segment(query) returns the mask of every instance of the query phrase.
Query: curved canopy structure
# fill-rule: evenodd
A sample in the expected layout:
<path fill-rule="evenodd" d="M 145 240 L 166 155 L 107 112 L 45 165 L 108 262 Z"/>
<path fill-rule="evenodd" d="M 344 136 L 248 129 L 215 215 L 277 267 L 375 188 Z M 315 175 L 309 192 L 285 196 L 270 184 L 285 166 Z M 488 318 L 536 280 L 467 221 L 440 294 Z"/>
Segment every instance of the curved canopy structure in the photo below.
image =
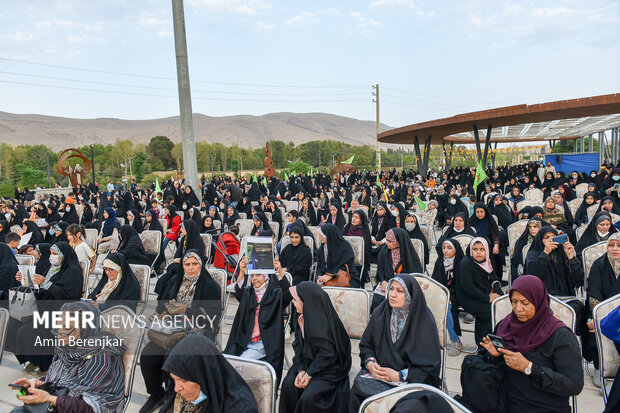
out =
<path fill-rule="evenodd" d="M 462 114 L 450 117 L 410 125 L 390 130 L 379 134 L 378 141 L 383 143 L 404 144 L 414 144 L 419 159 L 418 164 L 420 171 L 428 169 L 428 147 L 432 144 L 476 143 L 478 155 L 485 166 L 489 143 L 514 142 L 551 141 L 562 139 L 574 139 L 620 126 L 620 93 L 599 96 L 529 105 L 524 104 Z M 419 142 L 425 143 L 424 160 L 420 155 Z M 483 156 L 480 144 L 480 132 L 485 141 Z"/>

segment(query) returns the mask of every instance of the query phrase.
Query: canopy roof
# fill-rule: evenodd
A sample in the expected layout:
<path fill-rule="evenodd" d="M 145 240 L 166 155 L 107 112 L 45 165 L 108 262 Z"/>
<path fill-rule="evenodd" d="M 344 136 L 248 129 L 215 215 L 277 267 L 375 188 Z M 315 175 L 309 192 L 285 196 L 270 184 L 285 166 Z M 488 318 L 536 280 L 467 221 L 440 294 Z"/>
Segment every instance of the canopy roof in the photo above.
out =
<path fill-rule="evenodd" d="M 575 138 L 606 130 L 620 126 L 620 93 L 599 96 L 529 105 L 518 105 L 462 114 L 451 117 L 429 121 L 393 129 L 379 134 L 378 141 L 383 143 L 406 144 L 414 144 L 416 136 L 421 144 L 430 138 L 430 144 L 453 143 L 475 143 L 473 128 L 480 128 L 480 139 L 486 138 L 486 128 L 492 127 L 490 142 L 525 142 Z"/>

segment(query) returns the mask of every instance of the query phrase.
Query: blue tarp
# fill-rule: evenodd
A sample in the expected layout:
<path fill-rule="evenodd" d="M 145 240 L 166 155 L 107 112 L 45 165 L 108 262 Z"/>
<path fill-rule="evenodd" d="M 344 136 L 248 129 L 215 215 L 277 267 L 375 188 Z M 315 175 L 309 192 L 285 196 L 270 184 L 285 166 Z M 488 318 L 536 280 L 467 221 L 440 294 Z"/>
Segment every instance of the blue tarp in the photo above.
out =
<path fill-rule="evenodd" d="M 573 171 L 589 173 L 594 170 L 598 171 L 599 167 L 598 163 L 599 161 L 599 157 L 598 153 L 588 153 L 584 154 L 562 154 L 562 164 L 558 163 L 556 158 L 557 154 L 545 155 L 545 167 L 550 161 L 555 168 L 557 172 L 561 171 L 569 174 Z"/>

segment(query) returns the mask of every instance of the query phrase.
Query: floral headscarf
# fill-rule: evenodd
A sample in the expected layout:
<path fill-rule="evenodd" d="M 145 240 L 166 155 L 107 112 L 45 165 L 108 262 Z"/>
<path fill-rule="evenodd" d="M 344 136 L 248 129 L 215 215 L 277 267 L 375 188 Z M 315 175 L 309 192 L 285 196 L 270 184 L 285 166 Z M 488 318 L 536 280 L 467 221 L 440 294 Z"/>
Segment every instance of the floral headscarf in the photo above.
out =
<path fill-rule="evenodd" d="M 393 271 L 397 271 L 398 266 L 401 261 L 400 252 L 400 245 L 398 242 L 392 229 L 388 230 L 385 235 L 386 240 L 392 243 L 397 245 L 397 248 L 391 249 Z"/>
<path fill-rule="evenodd" d="M 404 290 L 406 295 L 405 304 L 400 308 L 392 308 L 392 311 L 390 321 L 390 332 L 392 343 L 394 343 L 400 338 L 406 323 L 411 303 L 411 297 L 405 282 L 399 277 L 395 277 L 388 281 L 386 289 L 389 298 L 389 293 L 390 287 L 393 282 L 398 282 Z"/>

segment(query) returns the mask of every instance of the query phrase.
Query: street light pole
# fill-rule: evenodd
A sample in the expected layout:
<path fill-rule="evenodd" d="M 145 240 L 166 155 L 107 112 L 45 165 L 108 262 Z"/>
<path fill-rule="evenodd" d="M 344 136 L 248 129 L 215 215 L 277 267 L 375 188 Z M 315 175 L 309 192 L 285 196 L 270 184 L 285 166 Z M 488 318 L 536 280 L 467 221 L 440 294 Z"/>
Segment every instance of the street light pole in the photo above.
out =
<path fill-rule="evenodd" d="M 193 188 L 199 188 L 198 183 L 198 176 L 195 141 L 192 112 L 191 93 L 189 76 L 188 59 L 184 14 L 183 5 L 183 0 L 172 0 L 173 21 L 177 71 L 178 88 L 182 137 L 183 157 L 184 172 L 185 182 Z M 202 195 L 201 191 L 196 190 L 195 193 L 200 201 Z"/>

